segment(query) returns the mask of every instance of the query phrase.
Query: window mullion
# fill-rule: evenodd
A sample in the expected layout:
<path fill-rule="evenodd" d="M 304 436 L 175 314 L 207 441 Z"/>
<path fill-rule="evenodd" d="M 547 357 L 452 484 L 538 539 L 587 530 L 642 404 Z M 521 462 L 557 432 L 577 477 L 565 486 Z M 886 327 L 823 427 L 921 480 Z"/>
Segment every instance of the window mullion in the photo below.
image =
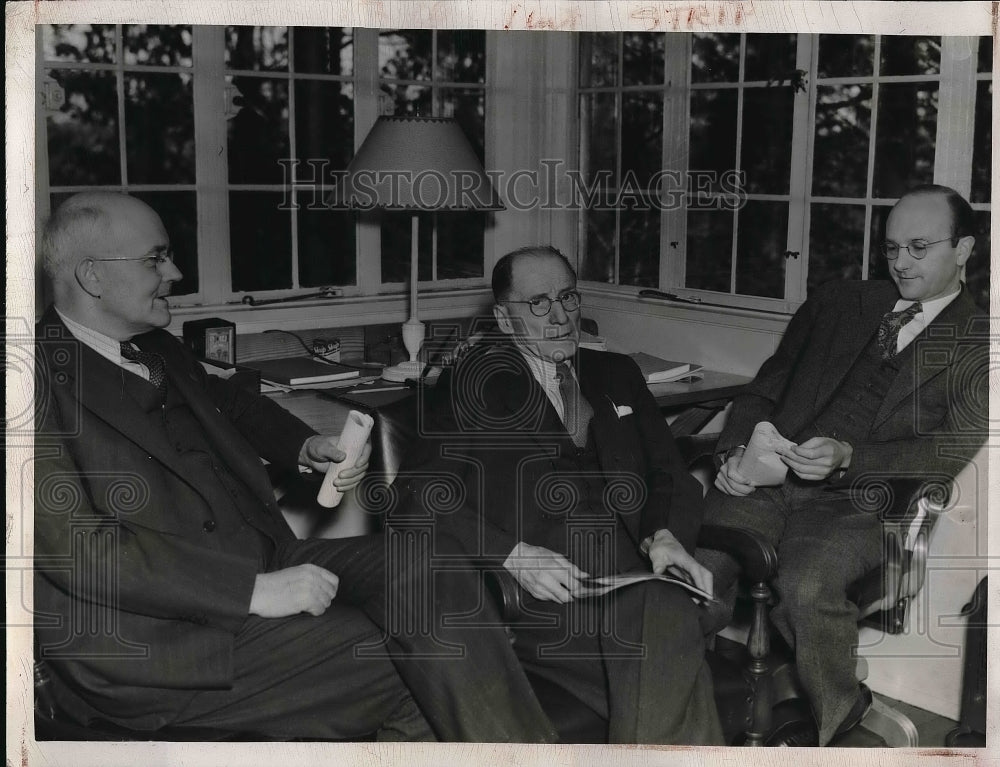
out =
<path fill-rule="evenodd" d="M 663 167 L 679 173 L 681 188 L 672 191 L 667 188 L 671 180 L 661 183 L 661 203 L 672 203 L 661 215 L 661 227 L 659 273 L 659 287 L 664 288 L 684 287 L 686 279 L 686 206 L 672 204 L 675 200 L 683 202 L 687 183 L 688 160 L 690 149 L 690 70 L 692 39 L 690 34 L 684 34 L 682 44 L 671 44 L 677 36 L 669 36 L 665 52 L 665 73 L 663 136 Z"/>
<path fill-rule="evenodd" d="M 798 250 L 801 255 L 797 258 L 786 259 L 784 296 L 788 301 L 800 302 L 805 300 L 807 289 L 808 261 L 808 227 L 810 207 L 808 201 L 813 142 L 813 132 L 816 96 L 815 73 L 814 36 L 807 34 L 798 34 L 797 39 L 795 68 L 808 72 L 808 86 L 805 93 L 796 91 L 793 95 L 793 127 L 791 144 L 789 202 L 787 241 L 789 249 Z"/>
<path fill-rule="evenodd" d="M 122 25 L 118 24 L 115 28 L 116 42 L 116 63 L 115 67 L 116 77 L 117 110 L 118 126 L 120 173 L 120 181 L 123 189 L 127 189 L 128 185 L 125 111 L 124 62 L 124 42 Z"/>
<path fill-rule="evenodd" d="M 354 150 L 358 149 L 379 116 L 378 49 L 379 38 L 378 29 L 354 27 L 355 116 L 354 125 Z M 381 234 L 377 214 L 372 212 L 364 212 L 359 215 L 357 234 L 357 285 L 361 294 L 377 294 L 382 284 L 380 251 L 381 247 Z"/>
<path fill-rule="evenodd" d="M 972 151 L 975 123 L 976 74 L 978 42 L 978 37 L 946 37 L 942 38 L 941 59 L 941 69 L 935 151 L 934 182 L 952 187 L 966 198 L 970 196 L 972 173 Z"/>
<path fill-rule="evenodd" d="M 742 169 L 742 154 L 743 114 L 745 83 L 746 33 L 741 33 L 740 38 L 737 101 L 735 163 L 737 171 Z M 734 222 L 731 246 L 730 294 L 736 294 L 736 277 L 738 265 L 738 244 L 740 208 L 734 211 Z"/>
<path fill-rule="evenodd" d="M 207 304 L 222 303 L 232 297 L 227 179 L 228 167 L 228 139 L 225 109 L 224 28 L 219 26 L 194 25 L 192 29 L 194 123 L 196 180 L 197 244 L 200 292 Z"/>

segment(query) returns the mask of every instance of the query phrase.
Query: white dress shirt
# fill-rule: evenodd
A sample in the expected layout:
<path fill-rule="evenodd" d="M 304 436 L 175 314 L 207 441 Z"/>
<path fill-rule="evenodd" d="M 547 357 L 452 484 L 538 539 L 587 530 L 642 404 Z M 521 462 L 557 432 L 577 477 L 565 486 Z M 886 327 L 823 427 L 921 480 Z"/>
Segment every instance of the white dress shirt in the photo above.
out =
<path fill-rule="evenodd" d="M 79 341 L 124 370 L 139 376 L 149 382 L 150 374 L 145 365 L 122 358 L 119 342 L 99 332 L 75 322 L 57 309 L 56 312 L 62 320 L 71 334 Z"/>
<path fill-rule="evenodd" d="M 527 363 L 533 376 L 542 388 L 562 421 L 565 423 L 565 409 L 557 378 L 556 364 L 550 360 L 538 357 L 519 347 L 518 348 Z M 572 374 L 575 376 L 571 360 L 566 361 Z"/>
<path fill-rule="evenodd" d="M 897 353 L 902 351 L 906 347 L 959 295 L 960 290 L 947 296 L 922 303 L 921 311 L 916 314 L 913 319 L 901 328 L 897 340 Z M 896 302 L 893 312 L 903 311 L 913 305 L 915 301 L 901 299 Z"/>

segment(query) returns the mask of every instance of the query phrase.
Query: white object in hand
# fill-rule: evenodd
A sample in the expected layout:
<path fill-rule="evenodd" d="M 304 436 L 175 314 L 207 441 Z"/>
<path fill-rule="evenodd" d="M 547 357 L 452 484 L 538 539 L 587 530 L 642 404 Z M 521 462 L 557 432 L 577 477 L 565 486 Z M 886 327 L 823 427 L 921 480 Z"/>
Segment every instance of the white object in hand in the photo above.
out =
<path fill-rule="evenodd" d="M 375 420 L 369 415 L 351 409 L 346 424 L 338 442 L 338 446 L 345 454 L 344 460 L 338 463 L 331 462 L 317 497 L 317 502 L 323 507 L 332 508 L 338 505 L 344 494 L 335 487 L 334 482 L 342 470 L 353 467 L 356 463 L 369 437 Z"/>
<path fill-rule="evenodd" d="M 788 468 L 776 451 L 780 449 L 787 450 L 796 445 L 783 437 L 771 423 L 765 421 L 757 424 L 746 449 L 737 467 L 737 472 L 755 486 L 780 486 L 784 481 Z"/>

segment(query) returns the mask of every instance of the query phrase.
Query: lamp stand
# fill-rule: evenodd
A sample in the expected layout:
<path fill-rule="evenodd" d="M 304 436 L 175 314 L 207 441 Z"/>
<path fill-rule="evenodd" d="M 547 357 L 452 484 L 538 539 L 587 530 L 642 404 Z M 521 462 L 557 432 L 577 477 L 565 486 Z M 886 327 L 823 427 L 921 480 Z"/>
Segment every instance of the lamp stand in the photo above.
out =
<path fill-rule="evenodd" d="M 381 378 L 390 381 L 401 382 L 411 379 L 418 379 L 422 376 L 425 364 L 417 360 L 425 335 L 425 325 L 418 319 L 418 306 L 417 299 L 418 275 L 419 223 L 418 212 L 412 214 L 411 225 L 410 317 L 402 326 L 403 344 L 409 354 L 409 360 L 383 369 Z"/>

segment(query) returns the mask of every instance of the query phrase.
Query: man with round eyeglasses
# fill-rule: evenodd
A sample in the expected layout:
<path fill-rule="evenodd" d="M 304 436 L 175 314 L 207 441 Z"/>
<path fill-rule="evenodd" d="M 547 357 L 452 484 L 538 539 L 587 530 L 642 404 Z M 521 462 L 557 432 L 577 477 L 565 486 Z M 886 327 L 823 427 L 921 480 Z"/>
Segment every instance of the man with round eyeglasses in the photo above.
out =
<path fill-rule="evenodd" d="M 735 400 L 718 444 L 719 472 L 706 500 L 705 523 L 751 528 L 766 536 L 778 549 L 779 569 L 774 588 L 779 600 L 770 617 L 795 654 L 798 675 L 818 721 L 820 745 L 846 743 L 846 734 L 862 721 L 872 702 L 871 692 L 855 678 L 858 607 L 846 598 L 851 583 L 883 562 L 882 526 L 865 493 L 904 477 L 931 477 L 948 482 L 974 457 L 985 438 L 988 367 L 985 318 L 962 282 L 962 271 L 975 247 L 973 212 L 967 201 L 949 187 L 929 185 L 913 189 L 896 203 L 888 217 L 882 250 L 891 281 L 835 281 L 817 288 L 792 319 L 775 354 L 763 364 L 753 382 Z M 796 445 L 779 453 L 790 471 L 779 487 L 754 487 L 737 469 L 755 424 L 767 420 Z M 698 551 L 698 558 L 714 572 L 717 592 L 731 596 L 738 565 L 719 552 Z"/>
<path fill-rule="evenodd" d="M 595 742 L 721 745 L 722 737 L 699 618 L 701 609 L 680 586 L 658 582 L 638 583 L 602 596 L 588 595 L 588 577 L 630 572 L 666 572 L 712 592 L 711 576 L 691 555 L 701 519 L 702 487 L 688 473 L 668 427 L 636 364 L 625 355 L 578 348 L 581 302 L 574 271 L 563 254 L 549 246 L 531 246 L 509 253 L 497 262 L 492 277 L 496 333 L 473 346 L 425 398 L 420 441 L 401 469 L 403 500 L 398 514 L 433 521 L 435 530 L 458 538 L 483 569 L 502 571 L 515 579 L 525 616 L 512 624 L 514 648 L 527 671 L 582 703 L 600 719 L 587 734 Z M 454 487 L 458 508 L 443 509 L 431 491 L 437 483 Z"/>

